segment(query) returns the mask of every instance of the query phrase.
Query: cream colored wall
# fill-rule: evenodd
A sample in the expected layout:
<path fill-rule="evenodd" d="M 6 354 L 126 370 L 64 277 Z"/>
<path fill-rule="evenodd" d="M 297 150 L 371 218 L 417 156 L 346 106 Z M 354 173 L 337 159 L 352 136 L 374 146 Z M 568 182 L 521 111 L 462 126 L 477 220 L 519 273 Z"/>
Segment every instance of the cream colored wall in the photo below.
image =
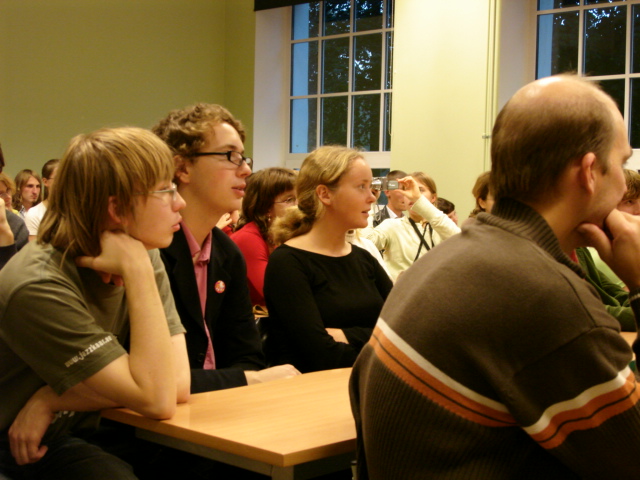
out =
<path fill-rule="evenodd" d="M 0 5 L 0 138 L 7 163 L 6 171 L 12 175 L 22 168 L 40 168 L 47 159 L 61 155 L 72 135 L 106 126 L 134 125 L 150 127 L 170 110 L 199 101 L 225 104 L 252 129 L 254 21 L 253 0 L 1 0 Z"/>
<path fill-rule="evenodd" d="M 474 203 L 470 191 L 478 174 L 491 167 L 485 151 L 489 141 L 482 136 L 490 132 L 495 106 L 493 72 L 493 24 L 496 20 L 496 0 L 459 0 L 452 2 L 433 0 L 397 0 L 395 10 L 395 25 L 392 148 L 391 168 L 408 171 L 424 171 L 436 180 L 439 194 L 455 203 L 460 219 L 466 218 Z"/>
<path fill-rule="evenodd" d="M 241 119 L 247 129 L 247 138 L 245 142 L 245 150 L 248 155 L 253 155 L 253 141 L 254 91 L 255 51 L 255 14 L 253 10 L 254 0 L 226 0 L 225 25 L 226 32 L 225 65 L 224 71 L 225 91 L 224 104 L 237 118 Z"/>

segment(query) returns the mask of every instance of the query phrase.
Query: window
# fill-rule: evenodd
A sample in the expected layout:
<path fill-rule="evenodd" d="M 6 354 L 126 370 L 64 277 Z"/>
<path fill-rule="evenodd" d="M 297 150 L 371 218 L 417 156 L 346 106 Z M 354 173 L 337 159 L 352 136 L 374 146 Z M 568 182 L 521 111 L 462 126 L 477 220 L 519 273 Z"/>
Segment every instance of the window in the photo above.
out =
<path fill-rule="evenodd" d="M 331 0 L 310 2 L 292 7 L 290 114 L 290 130 L 289 153 L 308 153 L 320 145 L 341 144 L 373 152 L 390 151 L 391 103 L 392 97 L 393 21 L 393 0 Z"/>
<path fill-rule="evenodd" d="M 538 30 L 536 78 L 571 71 L 598 81 L 605 91 L 613 97 L 628 123 L 630 142 L 633 148 L 640 148 L 640 0 L 538 0 L 537 26 Z"/>

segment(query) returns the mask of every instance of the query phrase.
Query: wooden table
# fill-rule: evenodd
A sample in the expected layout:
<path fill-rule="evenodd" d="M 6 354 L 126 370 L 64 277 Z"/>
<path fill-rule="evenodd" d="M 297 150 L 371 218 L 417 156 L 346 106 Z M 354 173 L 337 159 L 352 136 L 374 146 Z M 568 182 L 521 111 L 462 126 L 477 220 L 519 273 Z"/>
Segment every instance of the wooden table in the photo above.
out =
<path fill-rule="evenodd" d="M 144 439 L 267 475 L 279 480 L 304 479 L 348 468 L 351 460 L 355 458 L 356 434 L 348 397 L 348 380 L 351 368 L 304 374 L 293 378 L 213 392 L 192 395 L 189 403 L 178 406 L 176 415 L 171 420 L 159 421 L 147 418 L 127 409 L 111 409 L 103 411 L 103 417 L 136 427 L 138 436 Z"/>

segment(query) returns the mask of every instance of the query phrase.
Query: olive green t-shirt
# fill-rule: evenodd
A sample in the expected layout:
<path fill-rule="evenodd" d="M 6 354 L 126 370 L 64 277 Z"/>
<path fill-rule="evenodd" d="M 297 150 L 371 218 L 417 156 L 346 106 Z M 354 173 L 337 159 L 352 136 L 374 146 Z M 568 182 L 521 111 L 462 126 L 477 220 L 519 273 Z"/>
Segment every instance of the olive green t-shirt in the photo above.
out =
<path fill-rule="evenodd" d="M 125 288 L 104 283 L 94 270 L 77 267 L 71 258 L 62 259 L 62 253 L 49 246 L 43 246 L 31 242 L 10 260 L 0 272 L 0 393 L 0 432 L 6 431 L 17 414 L 36 390 L 47 384 L 59 394 L 88 378 L 125 353 L 123 346 L 129 333 L 129 322 Z M 164 267 L 157 250 L 151 250 L 149 254 L 155 273 L 156 281 L 164 307 L 171 335 L 185 332 L 177 313 Z M 51 426 L 57 431 L 67 431 L 84 416 L 71 412 L 60 412 Z"/>

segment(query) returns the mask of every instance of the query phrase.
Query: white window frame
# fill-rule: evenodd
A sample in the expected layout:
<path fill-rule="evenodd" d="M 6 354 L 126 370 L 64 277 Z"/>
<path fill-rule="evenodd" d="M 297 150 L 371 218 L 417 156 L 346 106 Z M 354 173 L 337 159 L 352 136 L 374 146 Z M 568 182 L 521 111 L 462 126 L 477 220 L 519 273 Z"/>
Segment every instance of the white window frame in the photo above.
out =
<path fill-rule="evenodd" d="M 587 79 L 595 81 L 618 80 L 624 80 L 624 95 L 623 116 L 629 132 L 630 125 L 630 80 L 636 78 L 640 78 L 640 73 L 630 73 L 631 67 L 631 55 L 632 15 L 633 5 L 640 5 L 640 0 L 628 0 L 611 3 L 606 3 L 585 5 L 585 1 L 581 0 L 581 6 L 576 6 L 538 11 L 537 6 L 537 2 L 533 2 L 535 5 L 535 23 L 538 24 L 538 17 L 542 15 L 573 12 L 579 11 L 578 26 L 578 48 L 577 73 Z M 617 6 L 627 6 L 625 53 L 625 74 L 586 76 L 582 74 L 584 59 L 584 15 L 586 10 L 590 10 L 596 8 L 608 8 Z M 637 148 L 627 164 L 627 168 L 640 169 L 640 148 Z M 537 57 L 535 68 L 537 73 Z M 536 47 L 538 41 L 536 32 Z M 640 115 L 639 111 L 636 115 Z"/>
<path fill-rule="evenodd" d="M 370 94 L 376 94 L 380 96 L 379 120 L 379 145 L 384 144 L 385 126 L 385 94 L 392 94 L 392 88 L 386 89 L 386 72 L 384 68 L 387 64 L 387 56 L 386 41 L 388 33 L 393 33 L 394 27 L 386 27 L 387 9 L 389 5 L 389 0 L 385 0 L 385 10 L 383 14 L 382 25 L 380 29 L 361 31 L 352 31 L 355 24 L 355 0 L 351 0 L 350 22 L 352 32 L 334 35 L 322 35 L 323 25 L 323 15 L 319 27 L 319 36 L 290 40 L 291 46 L 289 51 L 293 51 L 293 45 L 302 43 L 317 42 L 318 46 L 318 56 L 317 61 L 319 66 L 318 79 L 318 92 L 308 95 L 289 95 L 289 105 L 293 100 L 304 99 L 317 99 L 316 123 L 317 125 L 316 138 L 320 139 L 322 127 L 321 121 L 322 117 L 322 99 L 332 97 L 347 97 L 347 139 L 346 144 L 350 145 L 352 141 L 352 128 L 353 97 Z M 357 37 L 381 33 L 382 44 L 381 49 L 381 88 L 377 90 L 356 91 L 352 89 L 353 75 L 353 66 L 354 42 Z M 349 38 L 349 44 L 348 88 L 347 92 L 322 93 L 322 80 L 323 72 L 322 68 L 323 48 L 323 42 L 327 40 L 336 40 L 342 38 Z M 374 150 L 370 153 L 377 152 L 385 152 L 382 150 Z"/>
<path fill-rule="evenodd" d="M 290 153 L 290 97 L 291 59 L 291 30 L 292 6 L 256 11 L 255 65 L 253 154 L 256 170 L 272 166 L 283 166 L 296 169 L 300 167 L 307 153 Z M 391 160 L 391 151 L 364 152 L 368 162 L 372 168 L 390 168 Z M 379 31 L 355 32 L 355 35 L 379 32 Z M 380 100 L 384 104 L 384 94 Z M 365 92 L 354 92 L 359 95 Z M 382 55 L 386 55 L 385 48 Z M 383 121 L 380 128 L 384 128 Z"/>

